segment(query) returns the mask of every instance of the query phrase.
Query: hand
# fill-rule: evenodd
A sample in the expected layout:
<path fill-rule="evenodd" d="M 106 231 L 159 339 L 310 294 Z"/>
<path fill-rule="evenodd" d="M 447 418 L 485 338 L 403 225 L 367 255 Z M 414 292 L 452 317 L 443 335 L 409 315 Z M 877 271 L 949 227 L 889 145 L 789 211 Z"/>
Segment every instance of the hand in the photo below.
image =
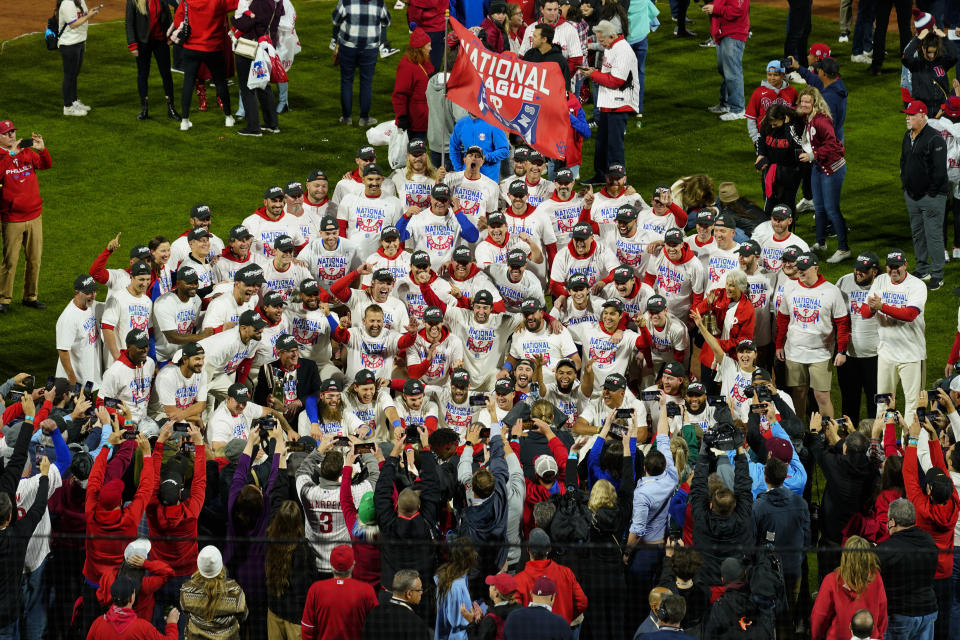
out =
<path fill-rule="evenodd" d="M 282 430 L 278 427 L 273 436 L 275 443 L 274 453 L 281 456 L 281 461 L 287 452 L 287 446 L 286 441 L 282 437 Z"/>
<path fill-rule="evenodd" d="M 423 210 L 421 208 L 415 205 L 411 205 L 403 214 L 404 217 L 408 219 L 417 214 Z"/>
<path fill-rule="evenodd" d="M 195 446 L 199 446 L 204 444 L 203 435 L 198 427 L 191 425 L 188 429 L 187 433 L 190 440 Z"/>
<path fill-rule="evenodd" d="M 32 395 L 25 393 L 22 397 L 20 402 L 25 416 L 36 416 L 36 407 Z"/>
<path fill-rule="evenodd" d="M 876 294 L 872 294 L 867 297 L 866 301 L 870 309 L 874 311 L 879 311 L 882 307 L 883 303 L 881 298 Z"/>
<path fill-rule="evenodd" d="M 550 333 L 554 335 L 558 335 L 562 333 L 565 328 L 563 324 L 554 317 L 549 324 Z"/>
<path fill-rule="evenodd" d="M 706 4 L 701 8 L 702 12 L 708 14 L 708 15 L 712 15 L 714 9 L 713 4 Z"/>
<path fill-rule="evenodd" d="M 543 435 L 549 439 L 553 433 L 550 425 L 546 422 L 538 418 L 534 418 L 532 420 L 537 432 Z"/>
<path fill-rule="evenodd" d="M 142 433 L 137 433 L 137 444 L 140 451 L 143 457 L 149 456 L 151 452 L 150 447 L 149 439 Z"/>
<path fill-rule="evenodd" d="M 417 425 L 417 430 L 420 436 L 421 448 L 427 448 L 429 445 L 428 438 L 429 440 L 429 433 L 425 425 Z"/>
<path fill-rule="evenodd" d="M 675 548 L 684 546 L 682 540 L 678 540 L 674 541 L 673 539 L 668 537 L 667 541 L 665 543 L 665 557 L 672 557 L 674 554 Z"/>
<path fill-rule="evenodd" d="M 360 275 L 367 275 L 372 273 L 373 269 L 371 263 L 364 263 L 359 266 L 356 272 Z"/>
<path fill-rule="evenodd" d="M 36 152 L 42 152 L 45 148 L 45 144 L 42 137 L 38 134 L 32 132 L 31 137 L 33 139 L 34 143 L 33 147 Z"/>
<path fill-rule="evenodd" d="M 488 394 L 486 400 L 486 407 L 491 418 L 491 420 L 496 421 L 497 419 L 497 405 L 495 400 L 493 396 L 495 394 Z"/>
<path fill-rule="evenodd" d="M 462 294 L 461 290 L 455 285 L 451 282 L 449 290 L 450 294 L 455 298 L 460 298 Z"/>
<path fill-rule="evenodd" d="M 589 437 L 578 437 L 572 445 L 570 450 L 573 452 L 578 452 L 582 450 L 586 445 L 589 440 Z"/>
<path fill-rule="evenodd" d="M 48 476 L 51 465 L 49 458 L 46 456 L 41 456 L 39 462 L 40 468 L 40 472 L 42 476 L 46 477 Z"/>
<path fill-rule="evenodd" d="M 606 283 L 599 279 L 591 288 L 591 294 L 598 295 L 602 292 L 606 285 Z"/>
<path fill-rule="evenodd" d="M 13 377 L 15 384 L 22 386 L 25 379 L 31 376 L 31 374 L 24 372 L 22 372 L 17 374 Z"/>
<path fill-rule="evenodd" d="M 922 427 L 915 413 L 913 420 L 909 428 L 908 432 L 911 437 L 916 438 L 919 436 Z"/>
<path fill-rule="evenodd" d="M 446 171 L 445 167 L 441 166 L 441 167 L 437 169 L 437 181 L 438 183 L 443 181 L 446 175 Z"/>
<path fill-rule="evenodd" d="M 521 232 L 517 234 L 517 237 L 527 243 L 527 244 L 531 244 L 533 242 L 533 238 L 527 233 L 525 232 Z"/>
<path fill-rule="evenodd" d="M 817 412 L 812 412 L 810 419 L 809 428 L 810 432 L 815 433 L 819 433 L 823 430 L 822 423 L 822 419 L 821 415 Z"/>
<path fill-rule="evenodd" d="M 70 415 L 72 419 L 76 421 L 85 414 L 92 404 L 87 398 L 81 397 L 76 401 L 75 406 Z"/>
<path fill-rule="evenodd" d="M 111 424 L 111 418 L 109 413 L 105 407 L 101 405 L 95 409 L 95 414 L 100 424 L 105 427 Z"/>
<path fill-rule="evenodd" d="M 509 378 L 510 376 L 510 372 L 505 369 L 500 369 L 496 375 L 496 379 L 502 379 Z"/>
<path fill-rule="evenodd" d="M 693 321 L 696 327 L 701 330 L 701 334 L 705 330 L 703 318 L 701 314 L 695 309 L 691 309 L 690 313 L 690 317 Z"/>
<path fill-rule="evenodd" d="M 318 450 L 322 453 L 326 453 L 332 449 L 334 445 L 334 434 L 330 433 L 325 433 L 320 440 L 318 444 Z"/>
<path fill-rule="evenodd" d="M 110 254 L 117 250 L 120 246 L 120 238 L 123 232 L 119 232 L 113 239 L 108 242 L 106 249 Z"/>
<path fill-rule="evenodd" d="M 101 8 L 99 5 L 89 10 L 88 15 L 90 17 L 92 17 L 96 15 L 100 12 Z"/>
<path fill-rule="evenodd" d="M 554 308 L 562 312 L 565 308 L 568 297 L 565 295 L 561 295 L 554 300 Z"/>
<path fill-rule="evenodd" d="M 709 305 L 713 305 L 718 295 L 719 289 L 714 289 L 705 295 L 705 300 Z"/>
<path fill-rule="evenodd" d="M 461 604 L 460 611 L 462 616 L 470 623 L 478 623 L 483 616 L 482 608 L 481 610 L 480 605 L 473 601 L 471 610 L 467 610 L 466 606 Z"/>
<path fill-rule="evenodd" d="M 596 70 L 592 68 L 586 67 L 581 67 L 579 70 L 582 75 L 586 78 L 591 78 L 593 74 Z"/>
<path fill-rule="evenodd" d="M 130 52 L 133 57 L 138 57 L 138 50 L 136 49 L 134 49 L 130 51 Z"/>
<path fill-rule="evenodd" d="M 847 357 L 845 354 L 837 353 L 834 359 L 834 366 L 837 367 L 843 366 L 846 363 Z"/>
<path fill-rule="evenodd" d="M 344 456 L 344 467 L 352 467 L 356 461 L 358 457 L 355 450 L 355 444 L 351 442 L 351 446 L 349 450 Z"/>
<path fill-rule="evenodd" d="M 786 56 L 789 61 L 788 68 L 791 69 L 797 69 L 799 68 L 799 64 L 796 59 L 792 56 Z"/>
<path fill-rule="evenodd" d="M 594 197 L 593 187 L 591 183 L 583 195 L 583 201 L 585 209 L 591 209 L 594 201 Z"/>
<path fill-rule="evenodd" d="M 776 351 L 776 357 L 778 361 L 784 362 L 785 360 L 785 350 L 782 348 L 777 348 Z"/>
<path fill-rule="evenodd" d="M 917 35 L 918 40 L 923 40 L 928 35 L 930 31 L 928 28 L 924 28 L 924 29 L 920 31 Z"/>
<path fill-rule="evenodd" d="M 125 561 L 131 566 L 139 568 L 143 567 L 143 565 L 146 559 L 142 556 L 134 555 Z"/>
<path fill-rule="evenodd" d="M 937 401 L 942 404 L 945 408 L 947 414 L 950 414 L 957 410 L 950 397 L 950 395 L 941 388 L 937 388 Z"/>
<path fill-rule="evenodd" d="M 811 154 L 805 152 L 798 155 L 798 159 L 802 162 L 811 162 L 812 158 Z"/>
<path fill-rule="evenodd" d="M 180 616 L 180 612 L 177 608 L 173 608 L 167 615 L 165 620 L 167 624 L 177 624 L 179 620 Z"/>
<path fill-rule="evenodd" d="M 167 442 L 172 435 L 173 431 L 173 420 L 167 420 L 162 426 L 158 437 L 157 442 L 162 444 Z"/>
<path fill-rule="evenodd" d="M 953 375 L 954 365 L 950 363 L 947 363 L 944 370 L 944 377 L 949 377 Z"/>
<path fill-rule="evenodd" d="M 664 240 L 656 240 L 647 244 L 645 251 L 649 254 L 653 255 L 657 255 L 665 244 Z"/>
<path fill-rule="evenodd" d="M 323 436 L 323 431 L 319 427 L 319 423 L 310 423 L 310 437 L 313 438 L 318 443 Z"/>

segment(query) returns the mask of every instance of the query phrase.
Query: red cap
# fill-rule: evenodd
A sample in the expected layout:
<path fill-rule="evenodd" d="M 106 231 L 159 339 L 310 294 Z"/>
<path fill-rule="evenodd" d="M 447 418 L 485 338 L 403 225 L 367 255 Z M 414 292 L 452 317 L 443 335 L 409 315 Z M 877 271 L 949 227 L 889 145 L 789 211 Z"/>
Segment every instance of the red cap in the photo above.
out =
<path fill-rule="evenodd" d="M 920 113 L 927 114 L 927 107 L 923 102 L 919 101 L 913 101 L 908 104 L 906 108 L 901 111 L 904 113 L 910 115 L 915 115 Z"/>
<path fill-rule="evenodd" d="M 409 40 L 409 45 L 411 49 L 417 49 L 423 47 L 431 42 L 430 38 L 423 28 L 417 27 L 411 34 Z"/>
<path fill-rule="evenodd" d="M 815 56 L 819 61 L 827 57 L 831 56 L 830 48 L 827 44 L 823 43 L 814 43 L 809 50 L 809 54 Z"/>
<path fill-rule="evenodd" d="M 0 121 L 0 134 L 6 133 L 12 130 L 16 129 L 12 121 L 6 120 L 2 120 L 4 121 Z"/>
<path fill-rule="evenodd" d="M 349 571 L 354 566 L 355 560 L 354 553 L 352 547 L 348 545 L 339 545 L 332 550 L 330 557 L 330 564 L 334 571 L 343 572 Z"/>
<path fill-rule="evenodd" d="M 793 453 L 793 446 L 787 439 L 773 437 L 768 439 L 765 443 L 769 454 L 789 465 L 792 459 Z"/>
<path fill-rule="evenodd" d="M 556 585 L 553 580 L 546 576 L 539 576 L 534 582 L 531 591 L 532 595 L 543 596 L 550 596 L 556 594 Z"/>
<path fill-rule="evenodd" d="M 113 479 L 105 484 L 101 490 L 100 495 L 100 505 L 105 510 L 113 510 L 119 508 L 122 503 L 122 495 L 124 487 L 123 481 L 119 479 Z"/>
<path fill-rule="evenodd" d="M 941 107 L 944 112 L 944 114 L 954 118 L 960 116 L 960 96 L 949 96 L 946 103 L 942 104 Z"/>
<path fill-rule="evenodd" d="M 487 585 L 496 587 L 497 591 L 504 595 L 508 595 L 517 591 L 518 587 L 515 577 L 513 575 L 506 573 L 498 573 L 498 574 L 487 576 L 485 582 Z"/>

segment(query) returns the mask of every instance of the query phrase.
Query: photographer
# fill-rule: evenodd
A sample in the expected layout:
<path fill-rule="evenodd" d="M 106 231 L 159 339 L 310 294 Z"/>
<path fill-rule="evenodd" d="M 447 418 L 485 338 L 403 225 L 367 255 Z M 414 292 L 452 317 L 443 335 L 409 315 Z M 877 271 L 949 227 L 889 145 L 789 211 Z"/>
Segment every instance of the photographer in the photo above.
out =
<path fill-rule="evenodd" d="M 232 438 L 249 439 L 253 427 L 258 420 L 268 418 L 264 422 L 274 424 L 265 424 L 264 429 L 270 429 L 279 421 L 290 436 L 291 431 L 280 413 L 267 407 L 249 401 L 250 397 L 249 390 L 243 384 L 233 383 L 227 391 L 227 399 L 214 411 L 208 426 L 208 437 L 214 451 L 220 451 Z M 295 440 L 300 436 L 296 435 L 291 440 Z"/>
<path fill-rule="evenodd" d="M 750 422 L 747 435 L 748 448 L 753 455 L 747 458 L 752 479 L 754 500 L 769 487 L 765 479 L 765 462 L 772 457 L 778 458 L 788 466 L 788 478 L 784 483 L 788 489 L 799 496 L 803 495 L 808 475 L 798 455 L 796 448 L 782 423 L 787 422 L 789 415 L 801 430 L 801 435 L 797 437 L 797 443 L 802 444 L 802 426 L 792 411 L 782 402 L 775 404 L 773 398 L 763 391 L 767 388 L 755 383 L 750 412 Z"/>

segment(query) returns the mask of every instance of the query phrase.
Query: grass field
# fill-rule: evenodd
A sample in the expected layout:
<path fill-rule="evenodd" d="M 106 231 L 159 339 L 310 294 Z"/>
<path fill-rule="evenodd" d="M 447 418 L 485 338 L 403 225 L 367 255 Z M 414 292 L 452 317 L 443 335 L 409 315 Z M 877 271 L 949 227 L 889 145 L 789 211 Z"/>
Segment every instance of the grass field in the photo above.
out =
<path fill-rule="evenodd" d="M 159 233 L 174 238 L 186 228 L 189 207 L 202 201 L 214 211 L 213 231 L 220 236 L 260 205 L 264 188 L 293 179 L 303 179 L 318 166 L 334 178 L 352 167 L 355 149 L 366 141 L 362 129 L 338 127 L 340 79 L 329 52 L 331 1 L 317 0 L 298 4 L 298 30 L 303 48 L 290 72 L 291 112 L 280 117 L 282 134 L 258 139 L 242 138 L 224 127 L 222 115 L 213 108 L 207 113 L 192 112 L 193 129 L 183 134 L 161 111 L 163 95 L 155 68 L 151 80 L 152 119 L 139 123 L 135 64 L 126 50 L 122 22 L 92 26 L 79 85 L 80 99 L 94 108 L 85 119 L 61 116 L 59 55 L 45 50 L 39 34 L 6 43 L 0 55 L 0 78 L 12 89 L 0 109 L 0 119 L 13 119 L 23 136 L 34 130 L 44 135 L 55 165 L 40 176 L 45 214 L 45 248 L 39 297 L 50 307 L 42 313 L 19 306 L 22 266 L 16 284 L 11 312 L 0 317 L 0 376 L 27 369 L 43 380 L 55 367 L 54 326 L 60 312 L 72 294 L 72 283 L 116 232 L 123 231 L 122 248 L 109 266 L 123 268 L 128 248 Z M 647 197 L 654 186 L 694 172 L 708 172 L 716 182 L 736 180 L 742 195 L 760 201 L 752 150 L 744 122 L 722 123 L 704 109 L 717 102 L 719 82 L 713 50 L 673 38 L 666 2 L 659 3 L 665 23 L 649 40 L 644 127 L 628 129 L 627 162 L 631 183 Z M 904 129 L 895 63 L 888 61 L 889 74 L 874 79 L 849 62 L 850 44 L 836 45 L 837 25 L 815 17 L 811 42 L 822 40 L 832 45 L 850 94 L 845 128 L 848 168 L 842 203 L 854 252 L 870 248 L 881 255 L 894 245 L 913 253 L 898 174 L 899 146 Z M 766 61 L 781 57 L 786 11 L 765 6 L 752 7 L 753 36 L 747 43 L 744 61 L 747 97 L 762 78 Z M 928 378 L 939 378 L 954 335 L 957 300 L 952 294 L 958 266 L 950 263 L 944 288 L 930 295 L 927 307 Z M 389 99 L 398 56 L 378 62 L 372 115 L 380 119 L 392 118 Z M 406 27 L 396 11 L 390 37 L 396 46 L 406 43 Z M 831 281 L 853 268 L 849 262 L 839 267 L 824 264 L 823 271 Z M 799 232 L 813 243 L 812 216 L 804 216 Z M 583 166 L 592 167 L 593 145 L 586 141 Z M 705 22 L 698 12 L 694 29 L 705 34 Z M 173 76 L 178 91 L 182 76 Z"/>

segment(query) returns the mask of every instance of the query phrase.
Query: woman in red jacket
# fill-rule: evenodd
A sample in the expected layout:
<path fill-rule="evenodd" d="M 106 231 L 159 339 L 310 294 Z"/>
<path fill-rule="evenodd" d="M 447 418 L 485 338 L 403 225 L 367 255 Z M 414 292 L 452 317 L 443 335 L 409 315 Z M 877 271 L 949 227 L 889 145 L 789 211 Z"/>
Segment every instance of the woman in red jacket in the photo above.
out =
<path fill-rule="evenodd" d="M 858 536 L 852 536 L 847 541 L 841 556 L 840 567 L 827 575 L 820 587 L 811 615 L 812 630 L 811 635 L 812 640 L 846 640 L 850 635 L 850 623 L 854 613 L 862 609 L 868 609 L 874 618 L 874 637 L 883 637 L 888 623 L 886 597 L 876 554 L 872 552 L 870 543 Z"/>
<path fill-rule="evenodd" d="M 408 51 L 398 65 L 392 101 L 398 127 L 407 131 L 410 138 L 425 139 L 428 119 L 428 107 L 425 93 L 428 80 L 435 69 L 428 58 L 432 47 L 430 38 L 422 28 L 416 27 L 410 36 Z"/>
<path fill-rule="evenodd" d="M 852 256 L 847 240 L 847 227 L 840 209 L 840 197 L 846 171 L 844 144 L 837 139 L 830 110 L 818 89 L 808 86 L 800 92 L 797 113 L 805 119 L 802 137 L 803 152 L 799 156 L 799 161 L 813 163 L 811 177 L 815 214 L 817 243 L 810 248 L 815 251 L 825 251 L 828 219 L 837 233 L 838 249 L 827 261 L 836 264 Z"/>

